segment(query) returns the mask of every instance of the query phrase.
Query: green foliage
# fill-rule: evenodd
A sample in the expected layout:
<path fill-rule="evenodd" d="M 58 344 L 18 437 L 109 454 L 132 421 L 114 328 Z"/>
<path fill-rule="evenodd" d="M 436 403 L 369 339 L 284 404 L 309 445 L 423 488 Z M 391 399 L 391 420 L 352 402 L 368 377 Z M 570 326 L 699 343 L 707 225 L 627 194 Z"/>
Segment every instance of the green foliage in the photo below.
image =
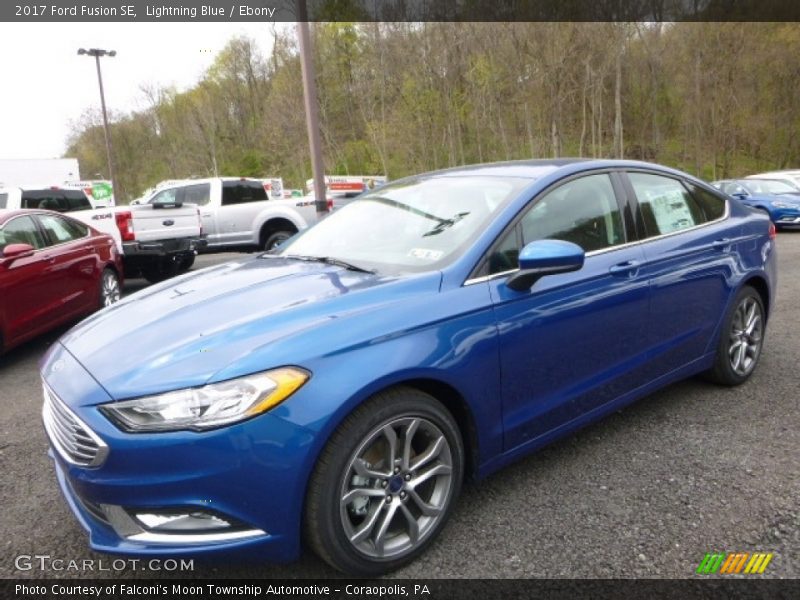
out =
<path fill-rule="evenodd" d="M 621 134 L 625 156 L 663 162 L 708 178 L 744 175 L 761 169 L 800 166 L 800 24 L 789 23 L 358 23 L 359 2 L 322 0 L 312 6 L 318 12 L 352 10 L 353 22 L 314 23 L 312 30 L 326 171 L 338 174 L 385 174 L 394 178 L 421 171 L 467 163 L 560 155 L 610 156 Z M 119 199 L 131 199 L 161 179 L 219 175 L 282 176 L 287 187 L 301 187 L 311 175 L 300 70 L 293 28 L 276 34 L 271 55 L 262 57 L 253 39 L 235 38 L 228 43 L 196 86 L 181 93 L 173 89 L 147 89 L 150 107 L 128 115 L 111 115 Z M 104 140 L 98 115 L 86 114 L 75 125 L 67 154 L 79 158 L 83 174 L 106 174 Z M 614 96 L 620 86 L 619 116 Z"/>

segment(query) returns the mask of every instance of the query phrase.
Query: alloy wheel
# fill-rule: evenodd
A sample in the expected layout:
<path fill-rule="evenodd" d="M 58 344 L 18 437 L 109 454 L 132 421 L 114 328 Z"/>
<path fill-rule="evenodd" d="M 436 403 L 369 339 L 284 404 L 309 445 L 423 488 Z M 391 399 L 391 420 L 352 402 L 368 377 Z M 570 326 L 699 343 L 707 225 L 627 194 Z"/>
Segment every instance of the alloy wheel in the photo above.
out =
<path fill-rule="evenodd" d="M 358 552 L 368 557 L 381 559 L 394 558 L 410 553 L 421 544 L 443 516 L 453 487 L 453 458 L 450 446 L 442 430 L 429 420 L 419 417 L 400 417 L 381 425 L 368 434 L 352 456 L 341 483 L 339 500 L 341 521 L 347 539 Z"/>
<path fill-rule="evenodd" d="M 731 368 L 737 375 L 744 376 L 749 374 L 755 367 L 761 350 L 764 325 L 763 313 L 760 305 L 753 296 L 745 296 L 736 308 L 732 322 L 729 340 L 728 354 Z"/>
<path fill-rule="evenodd" d="M 119 301 L 121 295 L 119 281 L 115 274 L 109 271 L 104 271 L 101 287 L 101 299 L 104 308 Z"/>

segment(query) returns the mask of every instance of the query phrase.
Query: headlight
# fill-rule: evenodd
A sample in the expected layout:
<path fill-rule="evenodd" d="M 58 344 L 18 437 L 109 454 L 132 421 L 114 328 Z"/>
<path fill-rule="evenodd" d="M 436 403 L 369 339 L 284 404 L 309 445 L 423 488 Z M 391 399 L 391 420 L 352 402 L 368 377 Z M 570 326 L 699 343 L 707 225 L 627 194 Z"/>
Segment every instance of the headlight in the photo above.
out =
<path fill-rule="evenodd" d="M 773 207 L 781 209 L 800 209 L 800 205 L 792 203 L 781 201 L 773 201 L 772 204 Z"/>
<path fill-rule="evenodd" d="M 245 420 L 269 410 L 289 397 L 309 379 L 310 374 L 298 368 L 286 367 L 208 385 L 198 388 L 191 388 L 104 405 L 99 408 L 112 421 L 126 431 L 137 432 L 170 431 L 187 429 L 201 431 Z"/>

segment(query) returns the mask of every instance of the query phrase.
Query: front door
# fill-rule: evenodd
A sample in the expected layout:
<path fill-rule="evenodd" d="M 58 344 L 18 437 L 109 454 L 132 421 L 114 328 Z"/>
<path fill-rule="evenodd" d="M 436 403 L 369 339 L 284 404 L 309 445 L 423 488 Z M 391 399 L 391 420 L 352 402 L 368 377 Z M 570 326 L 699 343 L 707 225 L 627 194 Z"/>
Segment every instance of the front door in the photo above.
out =
<path fill-rule="evenodd" d="M 502 272 L 517 262 L 519 248 L 537 239 L 559 239 L 574 242 L 587 252 L 584 267 L 576 272 L 542 277 L 528 290 L 520 292 L 509 289 L 503 276 L 489 282 L 499 334 L 505 438 L 504 445 L 507 450 L 533 440 L 634 389 L 642 371 L 649 298 L 648 283 L 641 270 L 643 255 L 639 245 L 629 243 L 620 203 L 609 173 L 598 173 L 573 179 L 547 192 L 531 204 L 514 229 L 508 232 L 489 260 L 491 270 Z"/>

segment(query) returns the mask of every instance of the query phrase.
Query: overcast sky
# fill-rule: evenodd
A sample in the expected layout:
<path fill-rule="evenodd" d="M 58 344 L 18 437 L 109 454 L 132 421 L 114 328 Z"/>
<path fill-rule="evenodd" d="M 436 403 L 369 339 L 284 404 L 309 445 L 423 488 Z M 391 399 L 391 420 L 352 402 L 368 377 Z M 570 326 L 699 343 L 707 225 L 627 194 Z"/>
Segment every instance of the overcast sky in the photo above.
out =
<path fill-rule="evenodd" d="M 100 59 L 107 107 L 110 112 L 126 112 L 146 107 L 147 103 L 141 89 L 143 85 L 175 85 L 180 89 L 187 89 L 200 78 L 218 53 L 232 37 L 244 34 L 256 39 L 264 53 L 272 49 L 271 24 L 263 23 L 0 23 L 0 158 L 56 158 L 64 154 L 71 121 L 76 121 L 86 109 L 99 109 L 100 104 L 95 62 L 91 57 L 77 55 L 78 48 L 97 47 L 117 51 L 117 57 Z"/>

